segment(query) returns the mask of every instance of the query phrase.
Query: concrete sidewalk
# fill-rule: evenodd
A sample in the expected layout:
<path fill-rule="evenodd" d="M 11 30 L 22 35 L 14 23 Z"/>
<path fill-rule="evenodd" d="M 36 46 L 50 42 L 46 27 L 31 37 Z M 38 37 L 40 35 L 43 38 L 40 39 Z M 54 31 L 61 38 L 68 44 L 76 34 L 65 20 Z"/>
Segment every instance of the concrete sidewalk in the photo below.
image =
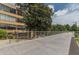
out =
<path fill-rule="evenodd" d="M 73 38 L 73 33 L 69 32 L 67 33 L 58 34 L 50 36 L 49 36 L 42 38 L 38 38 L 34 40 L 26 40 L 18 43 L 10 44 L 4 47 L 0 48 L 0 54 L 3 55 L 68 55 L 69 53 L 69 49 L 72 36 Z"/>

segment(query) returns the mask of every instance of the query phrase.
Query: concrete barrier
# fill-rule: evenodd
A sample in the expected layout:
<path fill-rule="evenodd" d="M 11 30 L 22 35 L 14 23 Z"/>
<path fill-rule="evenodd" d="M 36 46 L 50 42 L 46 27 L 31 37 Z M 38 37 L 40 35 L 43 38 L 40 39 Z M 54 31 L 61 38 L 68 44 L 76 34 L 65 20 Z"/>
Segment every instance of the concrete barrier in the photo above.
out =
<path fill-rule="evenodd" d="M 78 44 L 77 44 L 75 39 L 73 38 L 75 37 L 72 37 L 70 47 L 69 51 L 69 55 L 79 55 L 79 48 Z"/>

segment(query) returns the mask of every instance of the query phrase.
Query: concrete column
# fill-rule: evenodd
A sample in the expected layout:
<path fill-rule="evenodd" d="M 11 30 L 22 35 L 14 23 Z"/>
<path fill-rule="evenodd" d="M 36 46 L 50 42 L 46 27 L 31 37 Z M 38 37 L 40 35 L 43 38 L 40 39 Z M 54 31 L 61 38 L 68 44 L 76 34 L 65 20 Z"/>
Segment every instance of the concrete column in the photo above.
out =
<path fill-rule="evenodd" d="M 16 39 L 18 39 L 17 27 L 16 25 Z"/>

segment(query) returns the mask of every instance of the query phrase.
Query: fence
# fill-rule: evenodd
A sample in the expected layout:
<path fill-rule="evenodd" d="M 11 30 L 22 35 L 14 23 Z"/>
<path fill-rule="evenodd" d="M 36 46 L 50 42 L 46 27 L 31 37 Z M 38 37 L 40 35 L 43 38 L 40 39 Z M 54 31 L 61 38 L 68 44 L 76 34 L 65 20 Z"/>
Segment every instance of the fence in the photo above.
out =
<path fill-rule="evenodd" d="M 10 43 L 14 40 L 17 42 L 23 40 L 30 40 L 36 38 L 48 36 L 53 35 L 60 33 L 63 33 L 65 31 L 27 31 L 23 33 L 16 33 L 18 32 L 14 33 L 8 33 L 6 37 L 6 39 L 9 39 L 9 43 Z"/>
<path fill-rule="evenodd" d="M 65 32 L 63 31 L 26 31 L 28 32 L 20 33 L 8 33 L 7 35 L 7 39 L 29 39 L 41 37 L 48 36 L 60 33 Z"/>

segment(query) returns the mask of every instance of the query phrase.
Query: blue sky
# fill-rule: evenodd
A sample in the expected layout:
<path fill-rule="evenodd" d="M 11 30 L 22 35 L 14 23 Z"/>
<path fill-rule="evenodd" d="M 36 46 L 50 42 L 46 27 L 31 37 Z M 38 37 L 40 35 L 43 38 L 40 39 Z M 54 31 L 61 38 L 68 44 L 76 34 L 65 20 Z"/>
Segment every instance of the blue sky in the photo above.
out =
<path fill-rule="evenodd" d="M 61 10 L 65 8 L 67 4 L 68 3 L 53 3 L 52 5 L 54 6 L 55 12 L 61 9 Z"/>
<path fill-rule="evenodd" d="M 52 21 L 53 19 L 53 24 L 70 24 L 71 25 L 76 22 L 79 23 L 79 4 L 78 3 L 74 4 L 76 3 L 68 3 L 70 4 L 66 3 L 56 3 L 52 4 L 49 4 L 49 7 L 53 9 L 55 13 L 53 18 Z"/>

